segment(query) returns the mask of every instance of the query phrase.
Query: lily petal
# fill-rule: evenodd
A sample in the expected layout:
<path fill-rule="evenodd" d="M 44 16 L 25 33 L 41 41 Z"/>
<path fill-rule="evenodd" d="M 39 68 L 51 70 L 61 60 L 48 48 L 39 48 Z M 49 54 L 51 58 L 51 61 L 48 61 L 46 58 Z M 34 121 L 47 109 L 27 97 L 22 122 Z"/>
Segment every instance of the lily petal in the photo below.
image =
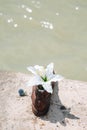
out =
<path fill-rule="evenodd" d="M 27 83 L 27 87 L 28 86 L 41 85 L 43 84 L 42 79 L 38 76 L 34 76 L 34 77 L 30 79 L 31 80 Z"/>
<path fill-rule="evenodd" d="M 27 86 L 42 85 L 45 90 L 49 93 L 52 93 L 53 91 L 51 83 L 54 82 L 62 80 L 64 78 L 60 75 L 57 75 L 53 73 L 54 69 L 54 65 L 55 64 L 51 63 L 48 65 L 47 66 L 45 69 L 43 66 L 36 65 L 33 67 L 31 66 L 27 68 L 30 72 L 32 72 L 35 76 L 31 79 L 30 80 L 27 84 Z M 46 78 L 48 80 L 43 80 Z"/>
<path fill-rule="evenodd" d="M 44 89 L 49 93 L 52 93 L 53 91 L 52 86 L 50 82 L 46 82 L 42 84 Z"/>
<path fill-rule="evenodd" d="M 43 66 L 35 65 L 34 67 L 36 70 L 38 75 L 44 77 L 45 75 L 45 70 Z"/>
<path fill-rule="evenodd" d="M 51 64 L 47 65 L 46 71 L 46 75 L 49 81 L 53 76 L 54 64 L 53 63 L 49 63 Z"/>
<path fill-rule="evenodd" d="M 36 69 L 34 67 L 30 66 L 31 67 L 27 67 L 28 71 L 29 71 L 35 75 L 37 75 Z"/>
<path fill-rule="evenodd" d="M 52 82 L 60 81 L 64 79 L 65 78 L 60 75 L 54 75 L 52 79 L 51 78 L 50 82 L 54 81 Z"/>

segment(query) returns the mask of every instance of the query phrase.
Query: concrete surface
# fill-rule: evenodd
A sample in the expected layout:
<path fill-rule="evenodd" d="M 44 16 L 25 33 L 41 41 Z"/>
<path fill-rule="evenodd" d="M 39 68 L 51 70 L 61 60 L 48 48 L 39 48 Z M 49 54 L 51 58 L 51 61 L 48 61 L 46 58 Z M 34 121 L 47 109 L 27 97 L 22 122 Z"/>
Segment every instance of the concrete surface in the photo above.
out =
<path fill-rule="evenodd" d="M 0 130 L 49 130 L 47 129 L 54 130 L 87 130 L 87 82 L 76 81 L 72 80 L 65 79 L 58 83 L 55 87 L 54 92 L 52 96 L 50 109 L 46 116 L 42 117 L 37 117 L 32 113 L 31 104 L 31 95 L 32 89 L 31 87 L 27 87 L 26 83 L 33 77 L 31 76 L 26 74 L 10 72 L 2 72 L 4 71 L 0 72 Z M 27 92 L 27 96 L 21 97 L 19 96 L 18 91 L 21 87 L 23 89 Z M 67 108 L 61 110 L 61 106 L 65 106 Z"/>

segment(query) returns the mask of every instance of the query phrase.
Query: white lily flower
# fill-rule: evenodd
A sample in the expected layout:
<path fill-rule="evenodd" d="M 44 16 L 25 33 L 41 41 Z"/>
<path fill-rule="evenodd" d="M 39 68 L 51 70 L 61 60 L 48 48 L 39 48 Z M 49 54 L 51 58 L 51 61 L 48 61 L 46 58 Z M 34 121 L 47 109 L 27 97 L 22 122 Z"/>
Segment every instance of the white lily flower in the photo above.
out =
<path fill-rule="evenodd" d="M 27 69 L 35 75 L 28 83 L 28 86 L 41 85 L 43 86 L 44 90 L 45 90 L 49 93 L 52 93 L 53 91 L 51 83 L 54 82 L 62 80 L 64 78 L 60 75 L 57 75 L 53 73 L 54 69 L 54 65 L 55 64 L 51 63 L 48 65 L 47 66 L 45 69 L 43 66 L 36 65 L 33 67 L 31 66 L 27 68 Z"/>

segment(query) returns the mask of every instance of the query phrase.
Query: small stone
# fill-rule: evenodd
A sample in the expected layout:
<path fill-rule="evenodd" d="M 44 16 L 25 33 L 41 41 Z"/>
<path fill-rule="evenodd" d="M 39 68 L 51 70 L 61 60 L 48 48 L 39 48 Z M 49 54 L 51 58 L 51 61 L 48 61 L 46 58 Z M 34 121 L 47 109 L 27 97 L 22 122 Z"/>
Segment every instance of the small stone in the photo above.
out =
<path fill-rule="evenodd" d="M 23 89 L 19 89 L 19 91 L 18 92 L 20 96 L 26 96 L 26 94 Z"/>

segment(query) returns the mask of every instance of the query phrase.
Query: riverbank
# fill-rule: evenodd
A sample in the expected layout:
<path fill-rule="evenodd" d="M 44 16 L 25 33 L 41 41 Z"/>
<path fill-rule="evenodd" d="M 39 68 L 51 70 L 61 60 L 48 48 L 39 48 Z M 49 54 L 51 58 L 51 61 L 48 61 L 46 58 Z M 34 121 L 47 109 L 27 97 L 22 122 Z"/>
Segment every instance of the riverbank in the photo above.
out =
<path fill-rule="evenodd" d="M 65 79 L 60 82 L 59 82 L 58 86 L 55 87 L 54 92 L 52 96 L 50 109 L 46 116 L 39 118 L 35 116 L 32 112 L 31 107 L 31 96 L 32 88 L 27 87 L 26 84 L 31 77 L 30 75 L 20 73 L 6 72 L 0 72 L 0 130 L 49 130 L 47 129 L 54 130 L 86 130 L 87 128 L 87 82 L 83 82 L 66 79 Z M 18 91 L 21 87 L 23 89 L 27 92 L 27 96 L 21 97 L 18 95 Z M 66 107 L 66 109 L 62 109 L 61 105 Z"/>

